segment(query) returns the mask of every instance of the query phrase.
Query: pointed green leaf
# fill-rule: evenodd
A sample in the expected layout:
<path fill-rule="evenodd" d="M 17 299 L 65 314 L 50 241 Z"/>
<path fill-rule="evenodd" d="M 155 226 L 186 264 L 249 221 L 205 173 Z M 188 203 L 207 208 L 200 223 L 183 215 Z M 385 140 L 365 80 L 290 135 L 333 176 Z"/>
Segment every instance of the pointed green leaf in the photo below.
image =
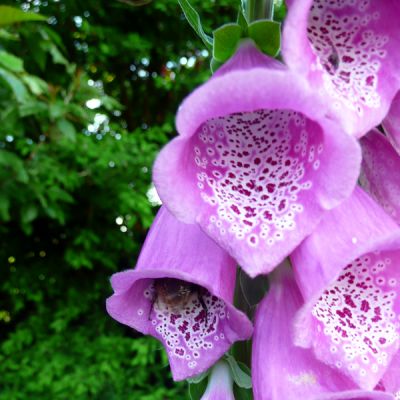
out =
<path fill-rule="evenodd" d="M 27 90 L 25 86 L 21 81 L 20 79 L 10 72 L 5 69 L 1 68 L 0 69 L 0 80 L 2 79 L 10 88 L 14 94 L 18 102 L 22 103 L 22 102 L 26 101 L 29 97 L 29 95 Z"/>
<path fill-rule="evenodd" d="M 281 34 L 280 31 L 280 23 L 275 22 L 270 20 L 259 20 L 251 23 L 248 27 L 248 33 L 249 37 L 253 39 L 262 52 L 271 56 L 275 57 L 278 53 L 280 49 Z"/>
<path fill-rule="evenodd" d="M 29 204 L 24 206 L 21 210 L 21 221 L 23 225 L 26 225 L 30 224 L 33 220 L 37 218 L 38 214 L 38 209 L 36 205 L 33 204 Z"/>
<path fill-rule="evenodd" d="M 213 42 L 211 37 L 205 33 L 202 26 L 200 17 L 196 10 L 193 8 L 188 0 L 178 0 L 179 3 L 187 20 L 197 34 L 202 40 L 207 48 L 210 50 L 212 49 Z"/>
<path fill-rule="evenodd" d="M 73 142 L 77 141 L 76 140 L 76 131 L 74 125 L 69 121 L 65 119 L 61 119 L 57 121 L 57 126 L 60 132 L 69 140 Z"/>
<path fill-rule="evenodd" d="M 48 19 L 44 16 L 36 13 L 22 11 L 21 9 L 9 6 L 0 6 L 0 25 L 8 25 L 21 22 L 30 21 L 45 21 Z"/>
<path fill-rule="evenodd" d="M 44 93 L 48 92 L 48 84 L 43 80 L 38 77 L 31 75 L 24 75 L 23 74 L 22 79 L 27 86 L 34 95 L 40 95 Z"/>
<path fill-rule="evenodd" d="M 222 26 L 213 32 L 214 39 L 213 56 L 214 59 L 220 62 L 224 62 L 230 58 L 233 54 L 237 47 L 239 41 L 242 35 L 242 29 L 240 25 L 234 23 L 230 23 Z"/>
<path fill-rule="evenodd" d="M 14 55 L 3 50 L 0 50 L 0 65 L 13 72 L 19 73 L 24 71 L 23 62 L 23 60 L 15 56 Z"/>

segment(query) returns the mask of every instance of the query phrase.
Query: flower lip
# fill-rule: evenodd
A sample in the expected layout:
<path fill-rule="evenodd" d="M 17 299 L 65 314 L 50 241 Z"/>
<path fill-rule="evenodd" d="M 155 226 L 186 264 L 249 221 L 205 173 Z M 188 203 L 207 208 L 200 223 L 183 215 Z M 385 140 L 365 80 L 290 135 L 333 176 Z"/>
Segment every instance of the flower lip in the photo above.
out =
<path fill-rule="evenodd" d="M 303 299 L 293 277 L 292 271 L 285 266 L 281 266 L 272 274 L 270 291 L 258 306 L 255 319 L 255 330 L 253 339 L 252 360 L 252 376 L 254 395 L 255 400 L 296 400 L 303 397 L 309 400 L 394 400 L 393 394 L 386 392 L 360 390 L 355 383 L 335 369 L 316 359 L 312 351 L 295 346 L 293 342 L 291 329 L 294 317 L 303 303 Z"/>
<path fill-rule="evenodd" d="M 349 375 L 363 389 L 372 390 L 382 377 L 390 360 L 399 348 L 399 330 L 394 321 L 400 310 L 400 304 L 396 294 L 396 288 L 400 282 L 400 275 L 395 267 L 400 261 L 400 229 L 366 193 L 357 188 L 351 197 L 336 209 L 327 214 L 315 231 L 295 251 L 291 256 L 297 281 L 306 302 L 298 312 L 296 318 L 294 341 L 299 346 L 307 348 L 312 347 L 318 358 Z"/>
<path fill-rule="evenodd" d="M 162 341 L 166 347 L 174 380 L 183 380 L 207 370 L 230 346 L 235 341 L 248 339 L 252 333 L 252 326 L 244 314 L 236 309 L 228 300 L 219 298 L 213 294 L 211 286 L 186 273 L 164 270 L 149 270 L 139 271 L 131 270 L 113 274 L 112 283 L 115 290 L 114 295 L 107 299 L 106 306 L 108 313 L 119 322 L 129 326 L 145 334 L 149 334 Z M 200 300 L 198 292 L 193 300 L 196 304 L 189 307 L 184 303 L 182 313 L 175 309 L 170 312 L 163 303 L 159 308 L 155 300 L 152 285 L 154 279 L 164 279 L 169 278 L 182 280 L 196 284 L 207 290 Z M 198 344 L 190 339 L 183 339 L 183 335 L 177 336 L 172 331 L 178 332 L 180 328 L 186 333 L 190 332 L 194 338 L 197 332 L 201 332 L 196 339 L 209 349 L 199 348 L 195 351 L 188 351 L 189 345 L 197 348 Z M 197 358 L 188 362 L 179 353 L 178 358 L 172 351 L 184 351 L 193 358 L 193 353 Z M 179 346 L 166 344 L 170 340 L 180 340 Z M 180 314 L 186 313 L 189 308 L 194 315 L 186 318 Z M 198 324 L 198 331 L 192 329 L 192 323 Z M 124 281 L 124 288 L 120 286 L 120 281 Z M 219 340 L 215 342 L 216 335 L 220 336 Z M 202 317 L 199 315 L 205 311 L 206 315 Z"/>
<path fill-rule="evenodd" d="M 178 136 L 161 151 L 154 165 L 153 179 L 163 203 L 179 219 L 188 223 L 196 223 L 222 247 L 228 251 L 251 276 L 269 272 L 301 242 L 314 228 L 325 210 L 335 207 L 352 192 L 358 176 L 361 154 L 358 143 L 334 122 L 325 118 L 327 106 L 322 98 L 315 96 L 305 82 L 291 71 L 257 67 L 244 70 L 232 70 L 219 77 L 215 77 L 193 92 L 184 102 L 177 115 Z M 297 225 L 292 220 L 300 220 Z"/>

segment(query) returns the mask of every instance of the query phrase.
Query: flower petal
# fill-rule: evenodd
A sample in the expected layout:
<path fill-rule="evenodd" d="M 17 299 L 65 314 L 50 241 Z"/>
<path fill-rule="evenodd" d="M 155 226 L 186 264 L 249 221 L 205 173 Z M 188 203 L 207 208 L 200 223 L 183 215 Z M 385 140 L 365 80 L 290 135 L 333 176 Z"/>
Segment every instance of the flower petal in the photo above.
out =
<path fill-rule="evenodd" d="M 397 352 L 396 356 L 393 359 L 388 370 L 385 374 L 380 383 L 381 387 L 385 390 L 394 394 L 396 400 L 400 399 L 400 352 Z"/>
<path fill-rule="evenodd" d="M 359 1 L 353 0 L 328 1 L 322 0 L 295 0 L 290 3 L 289 11 L 284 27 L 282 51 L 286 62 L 289 66 L 301 72 L 311 83 L 329 96 L 332 104 L 332 112 L 352 135 L 361 136 L 380 123 L 388 111 L 392 100 L 400 86 L 400 76 L 398 72 L 400 65 L 400 54 L 397 50 L 400 44 L 400 25 L 397 17 L 400 12 L 400 4 L 395 0 L 372 1 L 368 0 Z"/>
<path fill-rule="evenodd" d="M 177 125 L 180 135 L 162 150 L 156 161 L 153 172 L 154 181 L 162 201 L 176 217 L 184 222 L 199 223 L 203 230 L 232 255 L 250 276 L 269 272 L 313 230 L 325 210 L 335 207 L 352 192 L 359 172 L 360 156 L 358 144 L 334 123 L 323 117 L 327 107 L 321 98 L 315 97 L 298 77 L 288 71 L 267 66 L 227 72 L 222 76 L 214 78 L 191 94 L 184 102 L 177 115 Z"/>
<path fill-rule="evenodd" d="M 375 129 L 363 137 L 360 142 L 362 147 L 363 155 L 362 170 L 360 179 L 362 185 L 371 195 L 398 224 L 400 224 L 400 157 L 385 136 Z"/>
<path fill-rule="evenodd" d="M 179 222 L 162 206 L 146 239 L 135 270 L 130 270 L 114 274 L 111 281 L 115 293 L 107 301 L 107 311 L 114 319 L 143 333 L 152 335 L 161 341 L 167 350 L 173 376 L 175 380 L 180 380 L 199 374 L 215 363 L 230 347 L 233 342 L 249 338 L 252 333 L 251 323 L 244 314 L 234 308 L 232 302 L 235 283 L 236 265 L 234 260 L 210 239 L 195 225 L 190 225 Z M 168 292 L 170 285 L 178 285 L 177 290 L 183 290 L 181 299 Z"/>
<path fill-rule="evenodd" d="M 307 302 L 298 313 L 295 334 L 295 343 L 304 347 L 312 347 L 318 358 L 352 378 L 363 389 L 371 390 L 378 384 L 399 347 L 400 285 L 400 229 L 381 208 L 360 189 L 356 189 L 351 198 L 326 215 L 318 227 L 295 251 L 291 257 L 300 289 Z"/>
<path fill-rule="evenodd" d="M 233 389 L 233 380 L 231 374 L 230 369 L 227 363 L 223 361 L 219 361 L 213 368 L 210 376 L 208 385 L 206 391 L 200 400 L 234 400 Z"/>
<path fill-rule="evenodd" d="M 294 346 L 291 336 L 291 329 L 296 313 L 303 304 L 303 300 L 294 280 L 290 270 L 280 269 L 272 282 L 270 291 L 259 306 L 256 314 L 254 338 L 253 336 L 252 365 L 253 387 L 255 400 L 297 400 L 301 398 L 309 400 L 349 400 L 362 399 L 378 400 L 394 399 L 390 394 L 373 391 L 360 391 L 353 382 L 338 371 L 318 361 L 310 350 Z"/>

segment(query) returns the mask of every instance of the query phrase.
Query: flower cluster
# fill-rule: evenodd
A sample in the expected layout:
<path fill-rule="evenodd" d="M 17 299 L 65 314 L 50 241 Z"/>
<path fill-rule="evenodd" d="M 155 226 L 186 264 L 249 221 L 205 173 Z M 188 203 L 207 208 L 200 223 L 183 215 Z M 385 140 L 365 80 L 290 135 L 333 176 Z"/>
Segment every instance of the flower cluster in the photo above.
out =
<path fill-rule="evenodd" d="M 262 54 L 251 40 L 242 41 L 234 55 L 209 80 L 186 98 L 178 111 L 176 122 L 178 134 L 160 153 L 154 165 L 153 179 L 163 204 L 149 233 L 135 269 L 115 274 L 111 279 L 115 294 L 107 300 L 107 311 L 118 321 L 159 339 L 167 350 L 174 379 L 179 380 L 197 375 L 214 365 L 235 341 L 250 339 L 253 327 L 247 316 L 233 306 L 237 263 L 251 277 L 270 273 L 271 288 L 258 308 L 254 323 L 252 373 L 255 400 L 294 400 L 302 397 L 307 400 L 400 399 L 400 51 L 400 3 L 396 0 L 289 0 L 287 18 L 284 24 L 282 50 L 284 64 Z M 204 399 L 233 399 L 232 382 L 226 362 L 220 361 L 213 369 Z M 275 268 L 288 257 L 292 263 Z"/>

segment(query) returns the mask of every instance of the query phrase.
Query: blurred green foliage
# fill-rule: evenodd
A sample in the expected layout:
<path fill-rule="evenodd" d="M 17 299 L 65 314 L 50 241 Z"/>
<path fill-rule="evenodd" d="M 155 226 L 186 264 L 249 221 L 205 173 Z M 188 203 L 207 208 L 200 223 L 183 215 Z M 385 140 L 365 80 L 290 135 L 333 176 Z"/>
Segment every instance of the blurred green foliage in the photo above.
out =
<path fill-rule="evenodd" d="M 116 0 L 13 1 L 0 3 L 47 16 L 47 22 L 17 22 L 0 25 L 0 350 L 0 400 L 115 399 L 149 400 L 187 398 L 186 383 L 172 383 L 165 354 L 160 344 L 113 321 L 105 312 L 105 300 L 111 293 L 109 278 L 112 273 L 134 266 L 137 255 L 156 210 L 146 196 L 151 183 L 151 166 L 157 152 L 174 134 L 174 114 L 182 98 L 209 75 L 209 61 L 202 45 L 186 22 L 175 0 L 156 1 L 144 7 L 133 7 Z M 215 2 L 208 0 L 194 2 L 200 9 L 207 30 L 234 19 L 237 5 L 233 0 Z"/>
<path fill-rule="evenodd" d="M 209 77 L 209 57 L 202 44 L 185 20 L 176 0 L 156 0 L 142 7 L 132 7 L 124 0 L 1 0 L 0 6 L 14 6 L 14 12 L 0 10 L 0 21 L 0 400 L 62 400 L 67 399 L 142 400 L 187 399 L 187 384 L 172 382 L 165 353 L 159 343 L 113 321 L 105 312 L 105 300 L 111 293 L 109 278 L 113 272 L 133 267 L 156 209 L 147 196 L 151 185 L 151 167 L 158 150 L 174 135 L 174 114 L 183 97 Z M 224 23 L 235 21 L 240 0 L 196 0 L 191 3 L 199 10 L 207 34 Z M 21 21 L 19 10 L 46 15 L 45 21 Z"/>

